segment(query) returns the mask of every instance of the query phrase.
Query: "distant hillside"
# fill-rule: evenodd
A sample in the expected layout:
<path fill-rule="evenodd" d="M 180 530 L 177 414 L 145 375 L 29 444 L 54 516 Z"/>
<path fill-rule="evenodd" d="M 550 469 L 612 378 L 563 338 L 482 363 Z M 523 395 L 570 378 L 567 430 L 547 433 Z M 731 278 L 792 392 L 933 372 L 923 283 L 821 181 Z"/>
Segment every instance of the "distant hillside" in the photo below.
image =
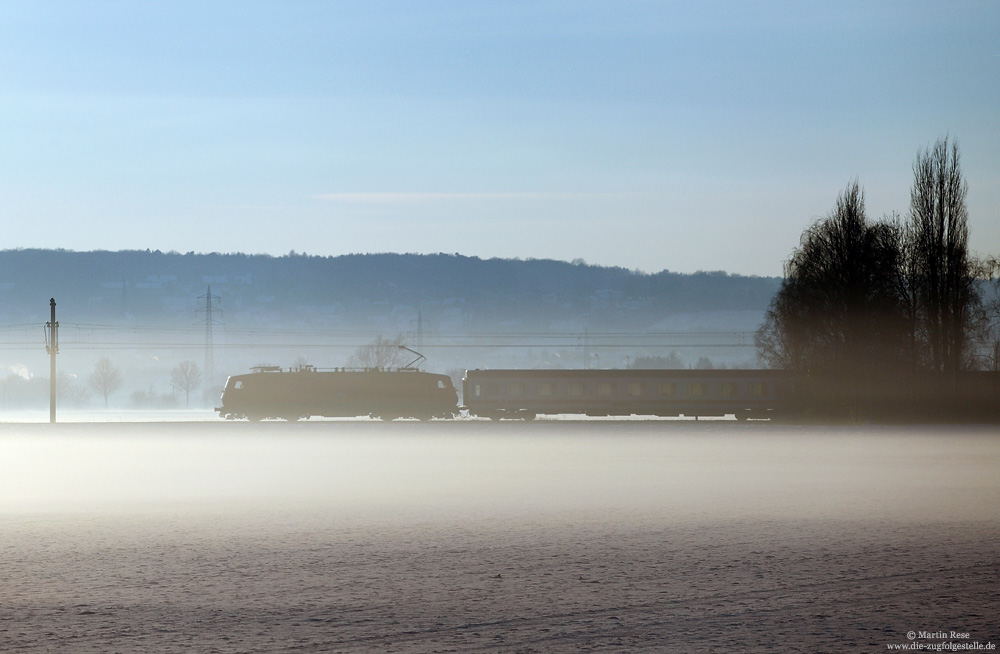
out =
<path fill-rule="evenodd" d="M 56 297 L 60 316 L 78 322 L 145 324 L 190 324 L 210 285 L 229 326 L 337 327 L 375 325 L 381 328 L 411 324 L 417 312 L 458 329 L 536 329 L 576 327 L 598 330 L 653 328 L 673 316 L 725 312 L 762 312 L 779 286 L 780 279 L 736 276 L 719 272 L 684 274 L 666 272 L 647 274 L 622 269 L 548 260 L 482 259 L 454 254 L 363 254 L 328 257 L 300 255 L 188 254 L 154 251 L 90 252 L 20 249 L 0 251 L 0 320 L 7 323 L 42 322 L 48 318 L 48 298 Z"/>
<path fill-rule="evenodd" d="M 333 257 L 143 252 L 76 252 L 57 250 L 0 250 L 0 374 L 4 382 L 3 408 L 47 408 L 49 366 L 41 326 L 49 317 L 49 298 L 56 298 L 60 335 L 58 362 L 62 405 L 86 407 L 102 406 L 87 382 L 99 359 L 106 356 L 126 380 L 111 405 L 137 408 L 179 405 L 170 374 L 182 361 L 195 361 L 206 373 L 197 402 L 204 407 L 214 406 L 226 377 L 261 364 L 288 366 L 304 362 L 321 367 L 350 366 L 353 354 L 379 336 L 400 339 L 426 356 L 425 368 L 451 374 L 458 384 L 465 369 L 497 367 L 559 368 L 620 367 L 652 361 L 687 367 L 696 365 L 747 366 L 756 362 L 752 336 L 781 280 L 708 273 L 685 275 L 666 272 L 647 274 L 621 269 L 545 260 L 486 260 L 458 255 L 371 254 Z M 206 324 L 205 297 L 212 288 L 212 330 Z"/>

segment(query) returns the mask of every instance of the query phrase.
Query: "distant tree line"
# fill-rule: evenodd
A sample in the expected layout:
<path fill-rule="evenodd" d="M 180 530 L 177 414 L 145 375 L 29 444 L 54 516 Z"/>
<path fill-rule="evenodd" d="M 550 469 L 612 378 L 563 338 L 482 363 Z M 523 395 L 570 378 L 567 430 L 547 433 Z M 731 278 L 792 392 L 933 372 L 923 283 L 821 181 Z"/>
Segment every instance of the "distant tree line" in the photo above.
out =
<path fill-rule="evenodd" d="M 759 357 L 767 366 L 794 371 L 803 379 L 827 390 L 836 388 L 834 408 L 862 415 L 870 412 L 872 403 L 889 385 L 897 388 L 920 375 L 935 374 L 940 383 L 955 383 L 960 372 L 988 366 L 981 346 L 988 324 L 982 293 L 985 266 L 971 257 L 968 247 L 967 185 L 962 175 L 958 145 L 943 138 L 916 156 L 909 213 L 904 221 L 896 215 L 873 222 L 867 217 L 863 190 L 855 179 L 839 196 L 831 213 L 807 229 L 785 266 L 784 277 L 755 339 Z"/>
<path fill-rule="evenodd" d="M 105 409 L 109 408 L 110 398 L 124 386 L 125 380 L 120 368 L 106 355 L 97 360 L 91 373 L 85 379 L 85 384 L 77 384 L 75 375 L 59 372 L 57 379 L 57 400 L 60 406 L 79 408 L 87 406 L 91 399 L 89 391 L 93 391 L 102 401 Z M 156 393 L 151 384 L 148 390 L 135 390 L 130 397 L 130 407 L 144 409 L 164 409 L 177 408 L 180 404 L 176 393 L 184 393 L 184 408 L 190 407 L 190 393 L 202 385 L 203 375 L 197 363 L 188 360 L 181 362 L 170 371 L 170 392 Z M 49 389 L 48 378 L 29 376 L 25 371 L 18 371 L 0 380 L 1 409 L 20 409 L 39 406 L 48 401 Z"/>
<path fill-rule="evenodd" d="M 630 359 L 627 368 L 632 369 L 653 369 L 662 370 L 689 369 L 706 370 L 731 368 L 731 364 L 713 361 L 710 357 L 702 355 L 698 357 L 694 364 L 686 364 L 677 351 L 672 349 L 666 356 L 641 355 Z M 742 366 L 734 366 L 738 368 Z"/>
<path fill-rule="evenodd" d="M 178 323 L 188 319 L 209 284 L 219 297 L 228 323 L 322 326 L 323 321 L 362 326 L 382 317 L 389 324 L 397 306 L 441 306 L 461 315 L 464 328 L 497 330 L 512 322 L 542 326 L 576 319 L 592 328 L 623 323 L 632 327 L 657 323 L 665 313 L 723 310 L 763 311 L 779 284 L 778 278 L 731 275 L 722 272 L 676 273 L 665 270 L 655 273 L 550 260 L 484 259 L 453 254 L 354 254 L 331 257 L 292 254 L 281 256 L 210 253 L 204 254 L 151 251 L 91 252 L 22 249 L 0 251 L 0 317 L 5 324 L 36 322 L 48 313 L 48 297 L 57 298 L 62 321 L 107 323 Z"/>

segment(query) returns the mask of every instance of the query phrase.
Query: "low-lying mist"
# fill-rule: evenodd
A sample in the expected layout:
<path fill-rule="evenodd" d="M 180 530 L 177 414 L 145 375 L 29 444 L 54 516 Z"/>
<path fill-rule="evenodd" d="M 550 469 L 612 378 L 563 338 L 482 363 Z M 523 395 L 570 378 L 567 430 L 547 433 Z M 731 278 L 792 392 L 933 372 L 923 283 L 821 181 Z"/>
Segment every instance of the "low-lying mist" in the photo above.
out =
<path fill-rule="evenodd" d="M 659 421 L 651 422 L 608 421 L 512 423 L 461 421 L 422 423 L 328 422 L 297 423 L 6 425 L 0 427 L 0 513 L 143 512 L 319 511 L 341 520 L 388 515 L 417 519 L 504 518 L 638 522 L 759 519 L 996 520 L 1000 515 L 1000 439 L 988 428 L 798 427 L 756 423 Z"/>

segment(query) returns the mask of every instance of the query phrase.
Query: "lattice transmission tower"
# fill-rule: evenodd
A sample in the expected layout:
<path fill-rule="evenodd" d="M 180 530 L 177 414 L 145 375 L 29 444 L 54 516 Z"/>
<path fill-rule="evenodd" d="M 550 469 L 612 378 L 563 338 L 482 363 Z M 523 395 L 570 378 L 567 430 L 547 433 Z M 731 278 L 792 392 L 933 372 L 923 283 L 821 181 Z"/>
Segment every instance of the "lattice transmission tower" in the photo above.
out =
<path fill-rule="evenodd" d="M 205 324 L 205 350 L 204 371 L 205 386 L 210 389 L 214 378 L 214 348 L 213 335 L 214 313 L 222 314 L 222 310 L 213 307 L 213 300 L 217 301 L 221 301 L 220 297 L 212 294 L 210 284 L 205 295 L 198 298 L 205 301 L 204 308 L 199 308 L 197 312 L 204 312 L 206 318 L 198 324 Z"/>

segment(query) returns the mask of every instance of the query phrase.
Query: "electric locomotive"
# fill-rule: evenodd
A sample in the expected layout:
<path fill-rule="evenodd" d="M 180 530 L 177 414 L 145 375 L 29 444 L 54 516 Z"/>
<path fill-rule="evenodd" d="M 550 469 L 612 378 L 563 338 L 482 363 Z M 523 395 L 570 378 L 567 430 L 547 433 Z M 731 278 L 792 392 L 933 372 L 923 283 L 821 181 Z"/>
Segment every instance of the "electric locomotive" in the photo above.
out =
<path fill-rule="evenodd" d="M 424 372 L 415 368 L 383 369 L 377 368 L 320 370 L 308 365 L 285 371 L 279 367 L 263 366 L 254 368 L 250 374 L 230 376 L 223 392 L 220 406 L 215 408 L 221 417 L 228 419 L 247 419 L 254 421 L 270 418 L 279 418 L 291 421 L 313 417 L 348 417 L 369 416 L 386 420 L 398 418 L 417 418 L 422 420 L 453 417 L 457 410 L 457 391 L 448 375 Z"/>

